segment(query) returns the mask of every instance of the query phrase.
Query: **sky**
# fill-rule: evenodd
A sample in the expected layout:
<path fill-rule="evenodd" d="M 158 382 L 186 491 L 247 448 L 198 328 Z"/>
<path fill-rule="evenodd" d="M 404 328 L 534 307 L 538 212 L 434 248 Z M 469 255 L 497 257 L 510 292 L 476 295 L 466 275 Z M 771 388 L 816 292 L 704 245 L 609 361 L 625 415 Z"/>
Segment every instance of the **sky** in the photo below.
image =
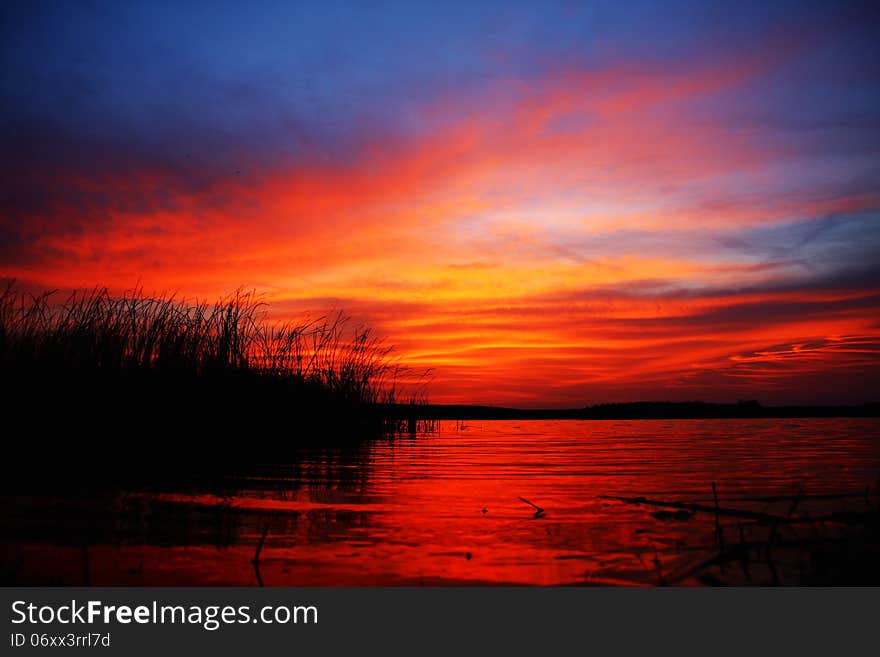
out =
<path fill-rule="evenodd" d="M 765 403 L 861 403 L 880 399 L 880 9 L 871 2 L 418 2 L 70 2 L 2 2 L 0 17 L 0 275 L 30 289 L 107 286 L 210 300 L 243 287 L 263 294 L 272 319 L 315 317 L 338 309 L 374 330 L 414 372 L 429 372 L 428 395 L 433 402 L 545 407 L 637 400 L 761 401 Z"/>

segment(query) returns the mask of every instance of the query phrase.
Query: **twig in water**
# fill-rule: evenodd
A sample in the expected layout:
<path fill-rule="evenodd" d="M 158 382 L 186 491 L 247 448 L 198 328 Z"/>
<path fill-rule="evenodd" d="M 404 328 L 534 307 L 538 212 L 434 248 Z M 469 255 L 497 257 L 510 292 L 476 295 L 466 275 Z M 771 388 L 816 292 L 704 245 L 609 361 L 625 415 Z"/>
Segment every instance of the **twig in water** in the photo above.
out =
<path fill-rule="evenodd" d="M 715 522 L 715 538 L 721 552 L 723 553 L 724 551 L 723 532 L 720 524 L 719 511 L 719 505 L 716 486 L 716 482 L 712 480 L 712 489 L 714 502 Z"/>
<path fill-rule="evenodd" d="M 252 562 L 259 587 L 263 587 L 264 585 L 261 575 L 259 562 L 262 549 L 268 530 L 268 524 L 265 524 L 253 558 Z"/>
<path fill-rule="evenodd" d="M 688 510 L 698 512 L 715 513 L 714 507 L 699 504 L 656 500 L 646 498 L 642 496 L 630 497 L 599 495 L 599 499 L 614 500 L 629 504 L 636 504 Z M 761 523 L 769 524 L 782 518 L 768 514 L 746 510 L 723 508 L 719 507 L 717 511 L 719 515 L 724 516 L 754 520 Z"/>
<path fill-rule="evenodd" d="M 545 510 L 527 499 L 519 495 L 518 499 L 534 508 L 536 510 L 533 517 L 537 518 L 543 516 L 545 512 Z"/>
<path fill-rule="evenodd" d="M 265 525 L 264 527 L 253 558 L 253 562 L 256 566 L 259 562 L 260 556 L 263 546 L 268 530 L 268 525 Z"/>
<path fill-rule="evenodd" d="M 658 582 L 658 586 L 667 586 L 667 583 L 663 575 L 661 564 L 659 559 L 659 555 L 655 546 L 654 551 L 654 563 L 657 573 Z"/>
<path fill-rule="evenodd" d="M 712 487 L 715 515 L 715 538 L 721 555 L 724 555 L 725 551 L 723 528 L 720 522 L 719 509 L 720 510 L 717 493 L 716 482 L 712 480 Z M 719 570 L 723 575 L 725 571 L 724 561 L 722 560 L 719 564 Z"/>
<path fill-rule="evenodd" d="M 780 580 L 776 569 L 773 560 L 771 552 L 771 544 L 768 542 L 766 546 L 765 553 L 766 559 L 772 578 L 772 582 L 774 586 L 780 586 Z"/>
<path fill-rule="evenodd" d="M 772 525 L 770 534 L 768 540 L 768 546 L 775 541 L 778 535 L 780 525 L 784 523 L 789 523 L 800 502 L 801 496 L 803 489 L 801 489 L 795 497 L 785 517 L 776 521 Z"/>
<path fill-rule="evenodd" d="M 795 497 L 784 519 L 773 523 L 765 548 L 765 557 L 772 577 L 773 585 L 777 586 L 780 585 L 780 580 L 774 564 L 771 552 L 774 544 L 777 541 L 779 529 L 781 522 L 788 522 L 794 513 L 800 501 L 803 490 L 801 489 Z"/>
<path fill-rule="evenodd" d="M 740 564 L 744 575 L 747 581 L 751 582 L 751 575 L 749 569 L 749 550 L 746 546 L 746 542 L 742 524 L 738 522 L 737 524 L 739 532 L 739 544 L 736 548 L 736 550 L 740 555 Z"/>

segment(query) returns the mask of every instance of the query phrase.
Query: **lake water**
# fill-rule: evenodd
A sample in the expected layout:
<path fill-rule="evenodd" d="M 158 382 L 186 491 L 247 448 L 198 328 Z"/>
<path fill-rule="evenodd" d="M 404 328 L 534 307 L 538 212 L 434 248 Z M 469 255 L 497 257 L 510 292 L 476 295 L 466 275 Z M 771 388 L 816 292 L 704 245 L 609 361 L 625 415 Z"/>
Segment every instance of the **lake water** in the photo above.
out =
<path fill-rule="evenodd" d="M 880 502 L 880 421 L 873 419 L 789 419 L 781 420 L 598 421 L 503 421 L 445 422 L 434 432 L 364 444 L 358 448 L 307 450 L 295 464 L 272 464 L 228 477 L 214 486 L 97 493 L 85 499 L 32 495 L 3 498 L 5 579 L 29 583 L 149 585 L 264 585 L 618 584 L 695 583 L 688 571 L 719 548 L 714 515 L 618 501 L 603 496 L 636 497 L 713 506 L 712 482 L 716 482 L 720 507 L 803 517 L 798 533 L 821 537 L 840 530 L 812 520 L 835 510 L 863 510 Z M 723 543 L 746 542 L 769 530 L 748 519 L 721 517 Z M 720 571 L 717 576 L 762 583 L 769 575 L 765 565 L 755 562 L 751 569 Z M 772 577 L 796 583 L 799 564 L 785 563 L 783 554 Z M 265 529 L 258 571 L 251 563 Z M 522 497 L 545 510 L 538 517 Z"/>

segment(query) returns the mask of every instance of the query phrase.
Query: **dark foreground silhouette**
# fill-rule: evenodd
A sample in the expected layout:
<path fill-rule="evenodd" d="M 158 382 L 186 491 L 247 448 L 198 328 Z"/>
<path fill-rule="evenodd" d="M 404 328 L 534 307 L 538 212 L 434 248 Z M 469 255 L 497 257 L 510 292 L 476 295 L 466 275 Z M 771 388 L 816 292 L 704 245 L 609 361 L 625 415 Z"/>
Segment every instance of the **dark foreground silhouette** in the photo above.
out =
<path fill-rule="evenodd" d="M 52 294 L 33 296 L 9 286 L 0 296 L 0 372 L 6 417 L 6 481 L 74 481 L 83 486 L 95 479 L 125 482 L 186 474 L 190 479 L 220 467 L 289 458 L 297 447 L 311 443 L 334 444 L 381 436 L 394 420 L 383 416 L 384 405 L 395 402 L 395 368 L 388 349 L 365 328 L 350 327 L 342 315 L 310 322 L 271 324 L 261 315 L 261 303 L 253 294 L 237 293 L 212 305 L 176 301 L 173 297 L 153 298 L 137 292 L 116 298 L 101 289 L 59 300 Z"/>

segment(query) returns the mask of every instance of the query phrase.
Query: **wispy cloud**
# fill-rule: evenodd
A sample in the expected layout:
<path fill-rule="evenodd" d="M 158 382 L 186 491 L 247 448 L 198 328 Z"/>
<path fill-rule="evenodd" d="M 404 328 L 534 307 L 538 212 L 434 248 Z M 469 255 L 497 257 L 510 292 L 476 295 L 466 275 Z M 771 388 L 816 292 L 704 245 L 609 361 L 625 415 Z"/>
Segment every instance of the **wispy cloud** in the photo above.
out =
<path fill-rule="evenodd" d="M 770 401 L 876 398 L 880 287 L 875 255 L 880 244 L 880 105 L 869 91 L 872 24 L 843 9 L 809 10 L 793 22 L 785 7 L 760 12 L 749 6 L 722 30 L 715 15 L 681 7 L 655 19 L 681 38 L 668 40 L 657 26 L 639 22 L 639 39 L 625 34 L 632 12 L 610 6 L 564 19 L 551 6 L 549 23 L 529 30 L 537 4 L 482 41 L 495 13 L 481 6 L 461 18 L 460 32 L 429 25 L 452 17 L 384 8 L 368 22 L 400 27 L 383 43 L 366 42 L 353 15 L 338 25 L 352 40 L 287 42 L 283 28 L 261 24 L 265 39 L 251 39 L 221 10 L 212 29 L 242 45 L 240 62 L 188 31 L 186 15 L 139 41 L 134 25 L 153 14 L 145 5 L 113 19 L 121 31 L 107 34 L 99 12 L 74 20 L 96 45 L 74 57 L 76 37 L 58 30 L 59 15 L 23 20 L 21 34 L 4 46 L 13 65 L 3 83 L 2 146 L 0 209 L 0 274 L 36 287 L 133 286 L 211 297 L 244 285 L 264 291 L 276 317 L 339 308 L 376 327 L 411 365 L 434 369 L 432 393 L 437 400 L 546 405 L 651 397 L 728 399 L 751 395 Z M 330 31 L 318 9 L 296 19 Z M 598 24 L 619 32 L 614 48 Z M 432 55 L 417 33 L 450 57 Z M 853 385 L 827 385 L 841 371 Z M 58 46 L 68 59 L 49 57 Z"/>

